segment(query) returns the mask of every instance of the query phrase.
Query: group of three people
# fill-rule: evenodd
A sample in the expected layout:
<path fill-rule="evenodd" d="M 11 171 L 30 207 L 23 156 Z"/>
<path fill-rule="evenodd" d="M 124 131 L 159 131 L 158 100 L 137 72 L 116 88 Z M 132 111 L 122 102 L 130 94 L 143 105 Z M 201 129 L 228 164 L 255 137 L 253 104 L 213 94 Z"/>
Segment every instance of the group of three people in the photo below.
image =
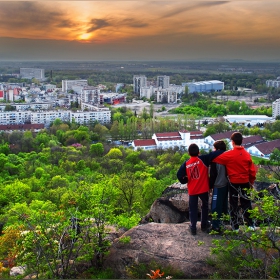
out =
<path fill-rule="evenodd" d="M 248 226 L 254 228 L 254 223 L 248 211 L 252 209 L 251 202 L 247 195 L 247 190 L 251 188 L 256 178 L 256 170 L 251 158 L 250 154 L 246 151 L 242 145 L 243 135 L 239 132 L 235 132 L 231 135 L 232 149 L 226 152 L 226 143 L 223 140 L 215 141 L 213 151 L 206 155 L 199 155 L 199 147 L 195 144 L 191 144 L 188 149 L 190 159 L 184 162 L 179 169 L 177 173 L 178 180 L 183 184 L 188 183 L 190 229 L 192 235 L 196 234 L 196 227 L 198 219 L 198 198 L 202 201 L 201 212 L 201 230 L 207 232 L 211 229 L 218 232 L 221 232 L 221 219 L 224 214 L 230 214 L 230 222 L 233 230 L 239 231 L 239 199 L 243 214 L 243 218 L 246 222 Z M 212 224 L 211 226 L 208 221 L 209 203 L 209 192 L 212 189 L 211 211 L 213 215 Z"/>

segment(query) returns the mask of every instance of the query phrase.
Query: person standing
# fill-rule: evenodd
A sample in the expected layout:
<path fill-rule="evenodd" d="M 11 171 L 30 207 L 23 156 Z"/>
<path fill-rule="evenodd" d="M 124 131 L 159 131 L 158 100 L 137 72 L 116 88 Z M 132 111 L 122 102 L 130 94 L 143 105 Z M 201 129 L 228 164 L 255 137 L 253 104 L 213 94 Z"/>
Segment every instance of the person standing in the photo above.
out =
<path fill-rule="evenodd" d="M 177 172 L 177 177 L 179 181 L 183 184 L 188 183 L 189 205 L 190 231 L 192 235 L 196 235 L 197 231 L 196 227 L 198 218 L 198 198 L 202 201 L 201 214 L 201 231 L 207 232 L 209 227 L 208 222 L 208 212 L 209 204 L 208 206 L 209 196 L 209 186 L 208 167 L 203 160 L 198 157 L 199 153 L 199 147 L 195 144 L 191 144 L 188 149 L 188 152 L 190 156 L 190 159 L 184 162 L 181 166 Z"/>
<path fill-rule="evenodd" d="M 238 199 L 240 199 L 240 204 L 243 211 L 243 217 L 246 221 L 248 225 L 251 229 L 254 229 L 254 224 L 252 219 L 248 211 L 252 209 L 251 201 L 247 195 L 247 191 L 251 188 L 251 185 L 253 185 L 256 178 L 256 170 L 249 153 L 245 149 L 242 145 L 243 135 L 239 132 L 234 132 L 231 136 L 231 140 L 233 149 L 225 152 L 220 155 L 212 161 L 226 166 L 227 173 L 229 180 L 229 195 L 230 209 L 231 225 L 233 230 L 237 231 L 239 230 L 238 213 Z"/>
<path fill-rule="evenodd" d="M 212 214 L 216 213 L 216 217 L 212 219 L 212 226 L 211 230 L 218 232 L 221 232 L 221 217 L 228 214 L 228 186 L 229 182 L 228 180 L 225 166 L 212 161 L 210 164 L 210 175 L 209 182 L 210 190 L 212 190 L 212 194 L 211 209 Z M 217 152 L 220 151 L 220 154 L 226 151 L 226 143 L 222 140 L 218 140 L 213 144 L 214 150 L 210 155 L 216 155 L 217 157 Z"/>

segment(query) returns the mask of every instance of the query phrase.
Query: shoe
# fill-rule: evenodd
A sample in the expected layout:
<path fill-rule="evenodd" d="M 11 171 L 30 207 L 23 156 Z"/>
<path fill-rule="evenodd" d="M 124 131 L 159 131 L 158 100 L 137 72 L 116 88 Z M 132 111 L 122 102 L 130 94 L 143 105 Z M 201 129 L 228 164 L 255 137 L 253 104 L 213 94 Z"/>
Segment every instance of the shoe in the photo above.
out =
<path fill-rule="evenodd" d="M 208 220 L 206 226 L 201 226 L 201 230 L 204 232 L 209 232 L 207 233 L 211 232 L 209 230 L 211 227 L 211 222 L 209 221 Z"/>
<path fill-rule="evenodd" d="M 189 225 L 189 228 L 191 235 L 196 235 L 196 229 L 194 229 L 190 226 L 192 225 Z"/>

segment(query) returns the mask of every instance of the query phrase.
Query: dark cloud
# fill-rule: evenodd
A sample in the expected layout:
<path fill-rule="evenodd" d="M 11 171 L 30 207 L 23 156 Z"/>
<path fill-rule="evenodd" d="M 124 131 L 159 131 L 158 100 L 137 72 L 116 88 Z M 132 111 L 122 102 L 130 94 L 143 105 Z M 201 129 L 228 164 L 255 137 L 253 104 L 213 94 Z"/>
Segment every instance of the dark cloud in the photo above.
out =
<path fill-rule="evenodd" d="M 132 18 L 127 18 L 123 20 L 119 23 L 122 25 L 123 25 L 135 28 L 141 28 L 149 26 L 150 25 L 144 22 L 139 21 Z"/>
<path fill-rule="evenodd" d="M 92 19 L 89 24 L 91 26 L 87 29 L 87 33 L 89 33 L 103 28 L 107 27 L 111 25 L 108 20 L 104 19 Z"/>
<path fill-rule="evenodd" d="M 122 27 L 124 26 L 134 28 L 143 28 L 148 26 L 148 24 L 134 19 L 132 18 L 127 18 L 122 20 L 110 19 L 91 19 L 90 23 L 89 24 L 90 27 L 87 29 L 87 33 L 88 33 L 104 28 L 111 26 L 113 26 L 116 28 Z"/>
<path fill-rule="evenodd" d="M 161 18 L 164 18 L 176 16 L 176 15 L 181 13 L 198 9 L 202 8 L 206 7 L 205 8 L 213 6 L 222 5 L 229 3 L 231 1 L 210 1 L 208 2 L 204 1 L 200 2 L 200 1 L 193 5 L 190 5 L 182 7 L 182 6 L 175 9 L 163 15 Z"/>
<path fill-rule="evenodd" d="M 0 23 L 2 28 L 8 28 L 11 32 L 15 31 L 19 31 L 25 29 L 33 29 L 57 27 L 69 27 L 73 26 L 73 22 L 67 18 L 63 11 L 57 10 L 57 7 L 50 7 L 45 6 L 43 2 L 38 2 L 28 1 L 30 2 L 17 1 L 7 2 L 9 1 L 1 2 L 0 15 Z"/>

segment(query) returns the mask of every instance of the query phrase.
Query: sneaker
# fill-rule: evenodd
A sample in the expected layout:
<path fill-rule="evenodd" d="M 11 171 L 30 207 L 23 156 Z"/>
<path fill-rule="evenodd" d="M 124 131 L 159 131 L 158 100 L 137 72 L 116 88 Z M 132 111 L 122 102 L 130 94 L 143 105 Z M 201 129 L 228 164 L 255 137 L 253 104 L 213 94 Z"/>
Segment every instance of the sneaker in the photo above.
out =
<path fill-rule="evenodd" d="M 255 231 L 256 230 L 255 226 L 250 226 L 249 225 L 248 230 L 252 231 Z"/>
<path fill-rule="evenodd" d="M 192 225 L 189 225 L 189 228 L 191 235 L 196 235 L 196 229 L 194 229 L 190 226 Z"/>

